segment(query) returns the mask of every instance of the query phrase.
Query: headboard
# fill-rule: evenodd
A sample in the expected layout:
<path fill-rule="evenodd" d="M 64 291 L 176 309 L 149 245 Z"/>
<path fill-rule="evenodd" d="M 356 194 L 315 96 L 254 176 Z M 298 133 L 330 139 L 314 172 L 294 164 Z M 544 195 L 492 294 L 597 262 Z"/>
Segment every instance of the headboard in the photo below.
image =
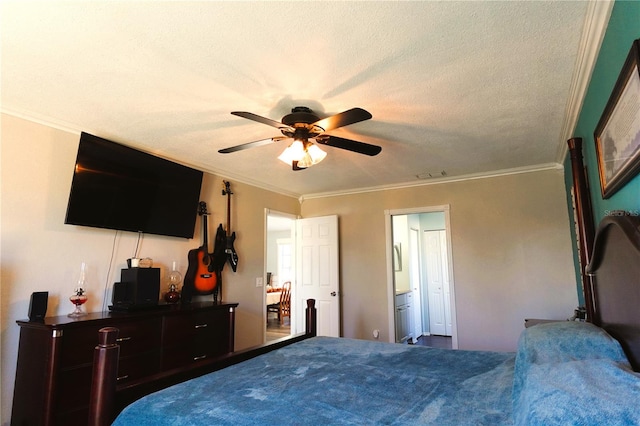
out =
<path fill-rule="evenodd" d="M 594 312 L 593 323 L 601 327 L 620 342 L 635 371 L 640 371 L 640 216 L 631 216 L 624 212 L 613 212 L 613 214 L 604 218 L 597 229 L 592 258 L 585 271 L 592 276 L 592 301 L 585 301 L 591 304 Z"/>

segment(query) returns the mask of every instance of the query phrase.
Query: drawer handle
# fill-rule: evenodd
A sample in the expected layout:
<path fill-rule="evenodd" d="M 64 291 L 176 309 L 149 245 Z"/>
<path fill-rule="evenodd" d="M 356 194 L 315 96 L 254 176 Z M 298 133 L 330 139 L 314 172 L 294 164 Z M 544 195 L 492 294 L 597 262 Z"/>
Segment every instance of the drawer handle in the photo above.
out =
<path fill-rule="evenodd" d="M 193 358 L 194 361 L 200 360 L 203 359 L 204 359 L 208 356 L 206 355 L 201 355 L 203 356 L 198 356 Z"/>
<path fill-rule="evenodd" d="M 206 324 L 201 324 L 195 325 L 194 329 L 195 327 L 195 329 L 204 328 L 208 327 L 208 324 L 204 323 Z"/>
<path fill-rule="evenodd" d="M 119 381 L 127 379 L 130 376 L 128 375 L 122 375 L 124 376 L 117 377 L 117 381 Z"/>
<path fill-rule="evenodd" d="M 132 339 L 131 337 L 125 337 L 121 338 L 118 338 L 117 337 L 116 342 L 123 342 L 128 341 Z"/>

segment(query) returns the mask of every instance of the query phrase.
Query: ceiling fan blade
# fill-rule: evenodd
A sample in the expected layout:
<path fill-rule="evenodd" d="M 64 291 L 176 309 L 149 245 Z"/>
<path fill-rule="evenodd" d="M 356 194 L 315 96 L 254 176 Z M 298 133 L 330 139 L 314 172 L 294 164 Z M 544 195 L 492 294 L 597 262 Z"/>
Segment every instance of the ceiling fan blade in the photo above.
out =
<path fill-rule="evenodd" d="M 227 148 L 221 149 L 218 152 L 222 154 L 232 153 L 235 152 L 255 147 L 265 145 L 287 139 L 287 138 L 283 136 L 281 137 L 275 137 L 251 142 L 235 146 Z"/>
<path fill-rule="evenodd" d="M 334 136 L 327 135 L 323 135 L 315 139 L 317 143 L 334 147 L 343 149 L 370 156 L 374 156 L 380 153 L 382 149 L 380 146 L 370 144 Z"/>
<path fill-rule="evenodd" d="M 326 132 L 341 127 L 367 120 L 372 118 L 372 115 L 367 111 L 361 108 L 354 108 L 338 114 L 319 120 L 313 124 L 322 128 Z"/>
<path fill-rule="evenodd" d="M 293 131 L 290 126 L 288 126 L 280 122 L 263 117 L 249 112 L 235 111 L 237 112 L 231 112 L 232 115 L 234 115 L 251 120 L 274 127 L 280 129 L 290 129 Z"/>

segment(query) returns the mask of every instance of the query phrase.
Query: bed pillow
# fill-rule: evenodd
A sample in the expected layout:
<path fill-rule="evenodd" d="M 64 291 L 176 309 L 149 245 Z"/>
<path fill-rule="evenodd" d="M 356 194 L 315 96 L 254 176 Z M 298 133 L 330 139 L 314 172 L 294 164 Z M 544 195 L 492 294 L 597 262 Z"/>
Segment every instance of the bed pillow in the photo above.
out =
<path fill-rule="evenodd" d="M 613 338 L 601 328 L 587 322 L 565 321 L 554 322 L 539 324 L 524 330 L 519 339 L 514 372 L 513 397 L 514 401 L 518 398 L 527 376 L 528 372 L 532 365 L 596 359 L 606 359 L 620 364 L 627 368 L 631 367 L 618 341 Z"/>
<path fill-rule="evenodd" d="M 528 363 L 539 364 L 553 362 L 593 359 L 610 359 L 614 361 L 628 363 L 627 359 L 619 343 L 601 328 L 587 322 L 567 321 L 544 323 L 528 328 L 521 334 L 518 344 L 518 351 L 517 356 Z"/>
<path fill-rule="evenodd" d="M 640 411 L 637 407 L 640 396 L 640 376 L 625 365 L 615 361 L 602 359 L 595 359 L 531 365 L 521 392 L 514 401 L 513 408 L 514 421 L 516 425 L 538 426 L 567 425 L 623 425 L 640 424 Z"/>

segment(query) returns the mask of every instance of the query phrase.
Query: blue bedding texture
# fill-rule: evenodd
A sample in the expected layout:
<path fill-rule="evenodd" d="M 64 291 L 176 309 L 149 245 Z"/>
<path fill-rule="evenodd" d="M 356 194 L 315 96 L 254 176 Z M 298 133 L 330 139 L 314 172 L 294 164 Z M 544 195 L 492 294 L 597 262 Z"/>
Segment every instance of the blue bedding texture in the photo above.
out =
<path fill-rule="evenodd" d="M 567 322 L 541 324 L 526 330 L 519 339 L 514 379 L 513 400 L 514 423 L 518 425 L 538 426 L 559 425 L 640 425 L 640 376 L 633 371 L 619 343 L 603 330 L 589 323 Z"/>
<path fill-rule="evenodd" d="M 320 425 L 422 424 L 443 425 L 614 425 L 639 424 L 640 378 L 632 372 L 618 343 L 597 327 L 585 323 L 560 322 L 534 326 L 525 330 L 520 339 L 517 354 L 508 353 L 450 350 L 340 338 L 316 337 L 149 395 L 126 408 L 113 425 Z"/>
<path fill-rule="evenodd" d="M 444 424 L 498 425 L 511 423 L 511 387 L 515 355 L 506 353 L 458 351 L 397 344 L 338 338 L 316 337 L 269 353 L 228 368 L 152 394 L 127 407 L 116 420 L 115 425 L 300 425 Z"/>

